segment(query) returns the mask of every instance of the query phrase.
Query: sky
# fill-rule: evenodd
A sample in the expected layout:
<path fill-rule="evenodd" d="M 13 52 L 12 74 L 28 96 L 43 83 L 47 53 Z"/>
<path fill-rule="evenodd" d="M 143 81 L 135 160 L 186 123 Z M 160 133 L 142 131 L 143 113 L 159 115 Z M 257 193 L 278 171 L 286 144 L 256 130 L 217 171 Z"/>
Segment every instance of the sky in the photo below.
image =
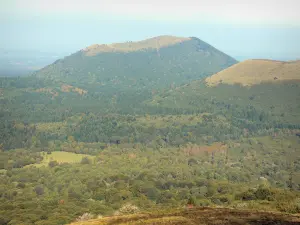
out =
<path fill-rule="evenodd" d="M 300 59 L 300 0 L 253 0 L 249 1 L 239 0 L 143 0 L 16 0 L 0 0 L 0 49 L 26 50 L 35 51 L 63 53 L 69 54 L 93 44 L 111 43 L 129 41 L 136 41 L 160 35 L 169 35 L 189 37 L 197 37 L 230 55 L 239 59 L 254 58 L 287 59 L 286 60 Z"/>

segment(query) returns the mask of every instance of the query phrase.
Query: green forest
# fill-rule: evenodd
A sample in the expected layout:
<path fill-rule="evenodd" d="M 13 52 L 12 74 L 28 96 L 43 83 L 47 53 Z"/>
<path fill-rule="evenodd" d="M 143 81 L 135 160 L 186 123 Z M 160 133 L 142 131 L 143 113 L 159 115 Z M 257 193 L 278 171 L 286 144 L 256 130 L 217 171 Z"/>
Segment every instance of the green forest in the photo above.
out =
<path fill-rule="evenodd" d="M 235 63 L 235 60 L 197 39 L 160 50 L 159 60 L 157 51 L 142 51 L 130 53 L 110 53 L 89 57 L 79 52 L 60 60 L 28 77 L 0 78 L 0 225 L 54 225 L 71 223 L 87 213 L 94 218 L 116 214 L 124 205 L 131 204 L 141 212 L 145 211 L 181 208 L 187 205 L 236 208 L 300 213 L 300 83 L 296 81 L 258 84 L 250 87 L 221 84 L 216 87 L 208 87 L 202 79 Z"/>
<path fill-rule="evenodd" d="M 70 91 L 66 92 L 62 91 L 61 84 L 44 80 L 28 78 L 1 78 L 1 109 L 0 198 L 0 224 L 67 224 L 87 212 L 93 215 L 112 215 L 126 203 L 133 204 L 143 210 L 182 207 L 190 202 L 198 206 L 227 206 L 231 207 L 281 211 L 291 213 L 300 212 L 300 160 L 299 156 L 300 142 L 299 104 L 300 90 L 297 83 L 269 84 L 260 85 L 247 89 L 237 86 L 222 86 L 215 88 L 206 87 L 201 81 L 165 90 L 161 89 L 152 94 L 151 88 L 145 91 L 135 90 L 113 94 L 109 93 L 100 96 L 88 85 L 84 85 L 85 94 Z M 52 91 L 40 92 L 35 91 L 47 87 L 52 87 Z"/>

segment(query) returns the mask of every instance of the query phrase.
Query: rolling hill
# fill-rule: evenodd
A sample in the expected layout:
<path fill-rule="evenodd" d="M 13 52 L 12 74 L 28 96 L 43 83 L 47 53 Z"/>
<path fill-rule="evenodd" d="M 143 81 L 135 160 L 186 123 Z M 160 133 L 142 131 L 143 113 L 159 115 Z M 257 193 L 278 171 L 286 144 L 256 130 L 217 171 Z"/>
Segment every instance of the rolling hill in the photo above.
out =
<path fill-rule="evenodd" d="M 283 123 L 300 124 L 300 61 L 287 62 L 264 60 L 248 60 L 243 62 L 236 64 L 203 80 L 194 81 L 177 88 L 173 88 L 153 97 L 151 101 L 146 101 L 146 104 L 158 107 L 175 108 L 185 109 L 191 111 L 200 110 L 204 112 L 219 113 L 226 114 L 238 108 L 248 111 L 264 112 L 268 116 L 276 121 L 285 121 Z M 240 118 L 245 116 L 240 114 L 235 116 Z"/>
<path fill-rule="evenodd" d="M 107 45 L 93 45 L 83 49 L 50 65 L 35 73 L 36 77 L 49 79 L 54 81 L 65 82 L 71 85 L 76 84 L 89 84 L 101 89 L 106 86 L 118 88 L 136 88 L 140 89 L 149 88 L 168 87 L 174 84 L 182 84 L 189 81 L 206 77 L 211 75 L 236 63 L 236 60 L 197 38 L 185 38 L 169 36 L 161 36 L 137 42 L 133 42 L 119 43 Z"/>
<path fill-rule="evenodd" d="M 281 61 L 265 60 L 248 60 L 236 64 L 210 77 L 206 78 L 207 84 L 211 86 L 215 86 L 221 83 L 230 84 L 239 84 L 243 86 L 251 86 L 257 84 L 274 82 L 283 81 L 300 81 L 300 61 L 293 61 L 285 62 Z"/>

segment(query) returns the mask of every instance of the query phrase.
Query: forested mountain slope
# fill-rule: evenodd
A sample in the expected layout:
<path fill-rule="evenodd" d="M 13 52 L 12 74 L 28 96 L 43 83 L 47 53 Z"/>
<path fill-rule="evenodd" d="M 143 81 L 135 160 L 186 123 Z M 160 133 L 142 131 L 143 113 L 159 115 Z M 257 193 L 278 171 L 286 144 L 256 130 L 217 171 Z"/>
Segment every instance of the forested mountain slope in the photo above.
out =
<path fill-rule="evenodd" d="M 231 119 L 238 118 L 242 118 L 256 120 L 261 124 L 267 117 L 279 123 L 294 125 L 300 124 L 300 61 L 284 62 L 265 60 L 247 60 L 247 61 L 236 64 L 218 73 L 203 80 L 194 81 L 177 88 L 170 89 L 153 97 L 151 101 L 146 101 L 146 104 L 158 107 L 185 109 L 191 111 L 200 109 L 203 112 L 220 113 L 224 115 L 231 115 Z"/>
<path fill-rule="evenodd" d="M 52 64 L 37 72 L 35 76 L 41 78 L 45 78 L 57 81 L 67 82 L 69 84 L 90 84 L 97 85 L 100 90 L 106 86 L 118 88 L 133 88 L 142 89 L 147 88 L 168 87 L 174 84 L 182 84 L 188 81 L 202 78 L 211 75 L 236 63 L 234 59 L 197 38 L 182 38 L 170 36 L 161 36 L 138 42 L 131 42 L 106 45 L 93 45 L 79 51 Z"/>
<path fill-rule="evenodd" d="M 0 100 L 2 104 L 0 111 L 6 121 L 20 120 L 29 122 L 36 121 L 60 121 L 74 114 L 92 112 L 132 114 L 151 113 L 151 110 L 141 103 L 162 90 L 177 86 L 186 82 L 211 75 L 235 63 L 235 60 L 206 43 L 196 38 L 182 38 L 170 36 L 161 36 L 138 42 L 132 42 L 107 45 L 94 45 L 62 59 L 46 67 L 29 77 L 23 78 L 0 78 Z M 34 110 L 35 114 L 30 113 Z"/>
<path fill-rule="evenodd" d="M 18 225 L 23 224 L 49 225 L 66 224 L 85 217 L 109 216 L 122 212 L 129 205 L 141 212 L 148 212 L 168 208 L 181 208 L 189 204 L 195 206 L 229 207 L 239 209 L 257 209 L 290 213 L 300 213 L 300 83 L 294 80 L 281 80 L 247 86 L 236 84 L 222 84 L 211 86 L 203 79 L 234 63 L 233 59 L 195 38 L 177 38 L 164 36 L 140 42 L 93 46 L 78 52 L 43 69 L 32 76 L 19 78 L 0 78 L 0 224 Z M 166 218 L 156 216 L 157 220 L 141 221 L 151 223 L 160 220 L 190 224 L 202 222 L 202 212 L 180 213 L 180 219 L 173 214 Z M 241 222 L 252 222 L 247 215 L 228 219 Z M 257 221 L 270 215 L 257 213 Z M 213 211 L 210 215 L 214 216 L 217 211 Z M 242 212 L 233 210 L 233 214 Z M 222 223 L 222 219 L 213 221 Z"/>

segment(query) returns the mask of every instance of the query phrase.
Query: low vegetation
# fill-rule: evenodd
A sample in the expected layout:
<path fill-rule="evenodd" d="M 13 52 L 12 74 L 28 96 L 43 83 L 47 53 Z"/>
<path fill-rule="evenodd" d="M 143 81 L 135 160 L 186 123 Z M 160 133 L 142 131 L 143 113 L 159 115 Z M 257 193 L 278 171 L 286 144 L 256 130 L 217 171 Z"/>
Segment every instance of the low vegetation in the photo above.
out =
<path fill-rule="evenodd" d="M 33 164 L 30 164 L 30 166 L 34 166 L 38 167 L 43 166 L 47 166 L 56 165 L 64 163 L 78 163 L 83 162 L 81 163 L 87 162 L 88 164 L 92 162 L 94 157 L 89 155 L 83 154 L 79 154 L 68 152 L 52 152 L 46 153 L 45 152 L 41 153 L 41 155 L 43 158 L 43 160 L 41 162 Z"/>
<path fill-rule="evenodd" d="M 5 161 L 5 157 L 10 157 L 10 165 L 17 165 L 12 162 L 18 162 L 20 166 L 4 166 L 5 171 L 1 175 L 1 205 L 0 209 L 2 221 L 13 224 L 65 224 L 74 221 L 79 218 L 96 218 L 100 216 L 131 214 L 147 212 L 163 209 L 185 207 L 190 204 L 194 206 L 229 207 L 239 209 L 252 209 L 268 211 L 279 211 L 287 213 L 298 213 L 300 209 L 300 187 L 299 160 L 300 139 L 294 135 L 281 136 L 273 137 L 245 138 L 236 142 L 214 143 L 210 146 L 196 146 L 188 144 L 179 148 L 160 148 L 152 149 L 142 145 L 137 145 L 130 147 L 120 144 L 113 144 L 103 149 L 98 148 L 96 157 L 63 152 L 57 152 L 29 155 L 31 165 L 26 167 L 25 158 L 20 154 L 11 154 L 15 151 L 2 152 L 1 158 Z M 70 137 L 68 141 L 76 149 L 79 144 Z M 172 218 L 164 217 L 165 222 L 175 219 L 183 220 L 172 214 Z M 155 218 L 151 217 L 148 224 L 155 223 Z"/>
<path fill-rule="evenodd" d="M 242 225 L 246 224 L 263 225 L 273 224 L 284 225 L 295 225 L 300 223 L 300 217 L 277 213 L 242 210 L 219 208 L 206 208 L 197 208 L 186 210 L 180 210 L 173 212 L 144 214 L 140 214 L 128 216 L 110 217 L 96 220 L 92 220 L 84 222 L 72 223 L 71 225 L 133 225 L 145 225 L 143 224 L 152 225 L 185 225 L 183 224 L 190 225 L 202 224 L 205 225 L 221 225 L 238 224 Z"/>

